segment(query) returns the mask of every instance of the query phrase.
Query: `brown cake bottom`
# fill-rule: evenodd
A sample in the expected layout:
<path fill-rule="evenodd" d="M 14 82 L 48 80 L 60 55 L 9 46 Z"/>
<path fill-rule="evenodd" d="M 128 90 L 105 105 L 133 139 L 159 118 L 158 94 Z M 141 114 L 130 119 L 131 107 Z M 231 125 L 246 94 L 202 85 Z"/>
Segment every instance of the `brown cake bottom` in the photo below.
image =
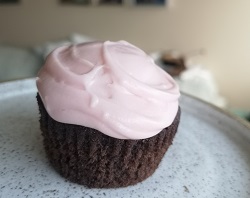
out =
<path fill-rule="evenodd" d="M 84 185 L 90 188 L 112 188 L 123 187 L 135 184 L 144 180 L 153 174 L 167 150 L 172 143 L 174 137 L 178 127 L 180 116 L 180 108 L 173 123 L 168 127 L 164 129 L 158 134 L 150 138 L 139 140 L 125 140 L 112 138 L 94 129 L 82 126 L 61 123 L 54 120 L 50 117 L 45 109 L 40 97 L 38 93 L 37 97 L 39 109 L 41 115 L 40 120 L 40 126 L 44 140 L 44 145 L 47 156 L 53 167 L 64 177 L 73 182 Z"/>

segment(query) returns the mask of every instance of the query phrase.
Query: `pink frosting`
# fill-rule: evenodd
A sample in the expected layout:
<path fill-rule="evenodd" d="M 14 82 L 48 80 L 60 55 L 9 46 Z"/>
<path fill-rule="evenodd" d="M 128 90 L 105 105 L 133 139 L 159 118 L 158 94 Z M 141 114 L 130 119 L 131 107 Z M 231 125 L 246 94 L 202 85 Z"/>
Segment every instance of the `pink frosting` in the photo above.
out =
<path fill-rule="evenodd" d="M 115 42 L 105 41 L 107 42 L 94 42 L 56 48 L 48 57 L 45 64 L 38 74 L 37 83 L 38 90 L 48 114 L 57 121 L 64 123 L 80 125 L 96 129 L 109 136 L 120 139 L 143 139 L 151 137 L 159 133 L 162 129 L 171 125 L 178 111 L 178 99 L 180 95 L 178 87 L 172 78 L 159 67 L 155 65 L 153 60 L 141 50 L 127 42 L 123 41 Z"/>

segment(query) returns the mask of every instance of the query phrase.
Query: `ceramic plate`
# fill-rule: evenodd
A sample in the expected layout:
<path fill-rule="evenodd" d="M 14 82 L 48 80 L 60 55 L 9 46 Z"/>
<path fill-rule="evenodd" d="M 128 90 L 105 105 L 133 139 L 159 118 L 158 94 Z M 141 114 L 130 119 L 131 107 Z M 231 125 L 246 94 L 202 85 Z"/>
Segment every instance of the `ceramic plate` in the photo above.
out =
<path fill-rule="evenodd" d="M 143 197 L 147 198 L 160 197 L 178 198 L 182 197 L 193 198 L 209 198 L 222 197 L 229 198 L 231 197 L 250 198 L 250 131 L 248 123 L 237 119 L 209 105 L 198 100 L 182 94 L 180 102 L 182 112 L 180 126 L 177 134 L 172 145 L 166 154 L 156 172 L 149 178 L 143 182 L 133 186 L 117 189 L 87 189 L 83 186 L 72 183 L 59 176 L 49 164 L 46 158 L 42 143 L 42 138 L 38 122 L 39 116 L 35 97 L 37 92 L 35 84 L 35 79 L 28 79 L 19 81 L 4 83 L 0 84 L 0 198 L 21 197 L 48 197 L 52 198 L 81 197 L 88 198 L 105 197 L 109 198 L 114 197 Z"/>

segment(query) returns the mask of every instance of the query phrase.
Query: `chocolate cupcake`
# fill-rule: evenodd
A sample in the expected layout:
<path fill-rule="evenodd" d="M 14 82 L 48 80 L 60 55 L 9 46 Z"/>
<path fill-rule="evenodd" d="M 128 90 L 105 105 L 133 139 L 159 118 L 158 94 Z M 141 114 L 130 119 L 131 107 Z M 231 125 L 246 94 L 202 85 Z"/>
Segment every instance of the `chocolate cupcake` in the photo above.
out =
<path fill-rule="evenodd" d="M 40 126 L 44 140 L 44 146 L 49 160 L 54 168 L 63 176 L 71 181 L 93 188 L 112 188 L 123 187 L 135 184 L 144 180 L 154 173 L 162 158 L 172 142 L 178 127 L 180 116 L 180 110 L 178 105 L 179 91 L 177 85 L 171 77 L 154 63 L 152 59 L 141 50 L 125 41 L 115 42 L 105 41 L 107 42 L 93 42 L 57 48 L 48 57 L 45 64 L 38 74 L 37 83 L 38 90 L 37 99 L 41 116 L 40 121 Z"/>

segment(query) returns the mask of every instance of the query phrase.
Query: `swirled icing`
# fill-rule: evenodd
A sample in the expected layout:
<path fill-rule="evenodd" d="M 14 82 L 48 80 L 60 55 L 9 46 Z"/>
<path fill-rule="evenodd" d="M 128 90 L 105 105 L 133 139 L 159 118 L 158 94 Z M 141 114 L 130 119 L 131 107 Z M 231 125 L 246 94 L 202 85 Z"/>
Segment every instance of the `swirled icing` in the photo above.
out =
<path fill-rule="evenodd" d="M 47 58 L 45 64 L 38 73 L 37 82 L 38 92 L 49 115 L 55 120 L 63 123 L 80 125 L 96 129 L 109 136 L 120 139 L 143 139 L 151 137 L 159 133 L 162 129 L 171 125 L 178 111 L 178 99 L 180 94 L 178 87 L 172 78 L 159 67 L 155 65 L 153 60 L 144 52 L 138 48 L 127 42 L 123 41 L 115 42 L 108 41 L 104 42 L 93 42 L 61 47 L 57 48 Z"/>

